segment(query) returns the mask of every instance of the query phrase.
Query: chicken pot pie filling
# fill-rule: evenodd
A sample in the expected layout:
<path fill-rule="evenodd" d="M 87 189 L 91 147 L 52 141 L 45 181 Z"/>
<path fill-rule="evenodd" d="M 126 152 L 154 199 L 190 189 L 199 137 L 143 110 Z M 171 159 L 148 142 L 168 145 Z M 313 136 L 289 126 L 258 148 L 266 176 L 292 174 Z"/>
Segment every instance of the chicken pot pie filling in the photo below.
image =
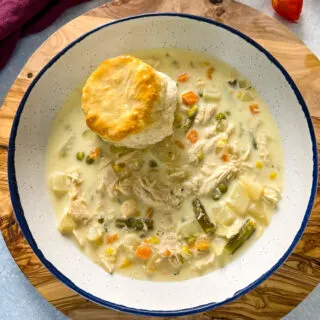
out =
<path fill-rule="evenodd" d="M 60 109 L 53 124 L 47 150 L 47 180 L 57 221 L 58 231 L 75 242 L 88 257 L 111 274 L 116 272 L 133 278 L 161 281 L 183 280 L 201 275 L 222 267 L 243 252 L 245 248 L 261 235 L 270 222 L 280 200 L 283 176 L 283 153 L 278 129 L 266 105 L 247 79 L 225 63 L 201 53 L 172 48 L 146 50 L 132 53 L 144 62 L 176 82 L 178 99 L 174 114 L 173 133 L 159 142 L 143 148 L 130 148 L 105 141 L 87 127 L 81 108 L 82 88 L 75 90 Z"/>

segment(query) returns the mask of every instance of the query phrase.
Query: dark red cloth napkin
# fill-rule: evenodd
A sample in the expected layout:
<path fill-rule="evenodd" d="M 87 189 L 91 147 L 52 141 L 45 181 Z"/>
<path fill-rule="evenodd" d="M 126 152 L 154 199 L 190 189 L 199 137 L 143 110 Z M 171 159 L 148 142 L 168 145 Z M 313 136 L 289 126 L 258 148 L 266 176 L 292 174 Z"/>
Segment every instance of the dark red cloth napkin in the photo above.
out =
<path fill-rule="evenodd" d="M 19 38 L 27 34 L 39 32 L 56 20 L 64 10 L 82 2 L 85 2 L 89 0 L 0 0 L 0 70 L 4 67 L 11 55 Z"/>

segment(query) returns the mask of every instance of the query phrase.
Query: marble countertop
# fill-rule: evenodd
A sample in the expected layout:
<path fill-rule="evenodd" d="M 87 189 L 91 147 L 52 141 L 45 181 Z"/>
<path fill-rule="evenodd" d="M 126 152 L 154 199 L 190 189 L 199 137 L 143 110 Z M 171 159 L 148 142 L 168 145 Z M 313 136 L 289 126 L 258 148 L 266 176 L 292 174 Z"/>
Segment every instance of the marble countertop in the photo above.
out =
<path fill-rule="evenodd" d="M 68 319 L 62 313 L 58 311 L 41 296 L 25 277 L 13 260 L 4 242 L 2 236 L 0 236 L 0 287 L 4 289 L 0 294 L 0 319 L 12 319 L 35 320 Z M 38 46 L 50 36 L 54 32 L 67 22 L 81 14 L 94 8 L 107 1 L 93 0 L 87 3 L 83 3 L 66 11 L 50 26 L 41 32 L 27 37 L 20 41 L 11 59 L 4 69 L 0 73 L 0 105 L 10 87 L 21 69 L 25 63 Z M 320 57 L 320 0 L 308 0 L 304 2 L 303 12 L 298 24 L 291 24 L 275 14 L 271 6 L 271 0 L 241 0 L 239 1 L 251 6 L 279 20 L 299 36 L 318 57 Z M 320 316 L 320 286 L 318 286 L 299 306 L 284 318 L 286 320 L 318 320 Z"/>

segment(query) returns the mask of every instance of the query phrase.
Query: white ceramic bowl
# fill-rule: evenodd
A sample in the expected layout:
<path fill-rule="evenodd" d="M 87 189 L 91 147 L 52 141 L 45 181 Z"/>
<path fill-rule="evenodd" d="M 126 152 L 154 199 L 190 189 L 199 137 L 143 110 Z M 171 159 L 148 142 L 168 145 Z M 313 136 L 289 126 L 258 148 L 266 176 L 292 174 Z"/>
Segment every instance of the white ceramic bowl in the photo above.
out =
<path fill-rule="evenodd" d="M 45 66 L 31 84 L 20 105 L 11 131 L 8 162 L 9 183 L 12 202 L 17 219 L 25 237 L 44 265 L 62 282 L 86 298 L 110 308 L 140 314 L 160 316 L 167 315 L 178 315 L 199 312 L 224 304 L 246 293 L 264 280 L 282 264 L 299 240 L 308 220 L 314 200 L 317 182 L 317 153 L 315 136 L 307 107 L 295 84 L 281 65 L 264 49 L 248 37 L 225 25 L 195 16 L 176 14 L 148 14 L 140 16 L 131 17 L 104 25 L 86 34 L 66 47 Z M 269 106 L 280 130 L 285 158 L 284 192 L 278 211 L 263 235 L 238 258 L 224 268 L 200 277 L 181 282 L 161 283 L 135 280 L 118 275 L 111 276 L 81 253 L 72 242 L 60 235 L 56 228 L 55 216 L 45 182 L 45 157 L 47 141 L 53 119 L 62 103 L 71 92 L 104 59 L 134 50 L 155 47 L 177 47 L 202 51 L 219 58 L 236 68 L 249 79 Z"/>

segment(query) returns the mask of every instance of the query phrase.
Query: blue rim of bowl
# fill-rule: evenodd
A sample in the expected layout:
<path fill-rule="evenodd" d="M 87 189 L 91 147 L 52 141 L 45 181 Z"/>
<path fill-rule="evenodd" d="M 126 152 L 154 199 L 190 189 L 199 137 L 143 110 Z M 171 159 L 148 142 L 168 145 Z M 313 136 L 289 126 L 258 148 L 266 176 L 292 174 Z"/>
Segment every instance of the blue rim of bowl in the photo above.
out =
<path fill-rule="evenodd" d="M 53 275 L 63 283 L 73 290 L 91 301 L 112 309 L 137 315 L 154 316 L 179 316 L 197 313 L 209 310 L 225 304 L 234 300 L 245 294 L 257 286 L 269 277 L 272 273 L 276 271 L 287 258 L 299 241 L 307 224 L 313 205 L 316 193 L 318 174 L 318 166 L 317 147 L 315 135 L 310 115 L 305 102 L 300 92 L 292 79 L 282 65 L 265 49 L 253 40 L 239 31 L 233 28 L 218 22 L 202 17 L 188 14 L 174 13 L 152 13 L 147 14 L 132 16 L 111 22 L 98 27 L 86 33 L 71 43 L 50 60 L 44 68 L 39 73 L 32 82 L 23 97 L 15 116 L 10 136 L 8 152 L 8 180 L 11 199 L 15 215 L 24 236 L 33 250 L 40 260 Z M 46 258 L 38 247 L 36 242 L 33 237 L 25 218 L 19 195 L 16 177 L 14 161 L 15 153 L 15 141 L 21 114 L 30 93 L 41 77 L 53 64 L 71 48 L 90 35 L 106 27 L 126 21 L 151 17 L 175 17 L 194 20 L 207 23 L 224 29 L 240 37 L 244 40 L 249 43 L 265 55 L 281 72 L 294 92 L 299 103 L 304 113 L 308 126 L 312 144 L 313 158 L 313 179 L 311 191 L 306 212 L 300 227 L 292 243 L 278 262 L 268 271 L 246 287 L 238 291 L 232 296 L 220 302 L 213 302 L 195 307 L 176 310 L 170 310 L 164 311 L 156 310 L 138 309 L 110 302 L 95 296 L 83 290 L 76 285 L 61 272 L 49 261 Z"/>

